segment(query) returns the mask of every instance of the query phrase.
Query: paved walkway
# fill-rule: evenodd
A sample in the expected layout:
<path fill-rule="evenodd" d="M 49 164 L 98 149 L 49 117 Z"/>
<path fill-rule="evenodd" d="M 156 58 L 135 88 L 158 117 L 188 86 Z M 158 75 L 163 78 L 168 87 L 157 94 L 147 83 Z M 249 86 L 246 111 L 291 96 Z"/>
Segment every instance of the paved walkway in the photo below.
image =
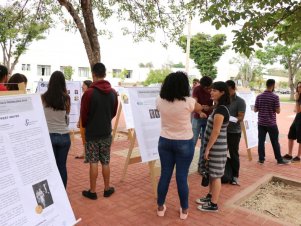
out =
<path fill-rule="evenodd" d="M 274 158 L 270 143 L 267 142 L 266 147 L 267 159 L 264 165 L 257 165 L 257 148 L 252 149 L 253 161 L 247 161 L 247 154 L 243 139 L 242 139 L 240 151 L 241 157 L 240 186 L 224 185 L 223 184 L 219 203 L 220 211 L 217 213 L 205 213 L 197 210 L 194 200 L 199 197 L 207 194 L 207 188 L 200 187 L 200 177 L 196 171 L 196 159 L 191 167 L 192 172 L 189 177 L 190 195 L 189 205 L 190 205 L 188 220 L 183 221 L 179 219 L 179 202 L 176 187 L 175 178 L 172 179 L 166 202 L 167 208 L 165 217 L 161 218 L 157 217 L 156 212 L 156 202 L 151 186 L 148 165 L 141 163 L 130 165 L 128 169 L 126 178 L 123 183 L 120 180 L 129 144 L 125 135 L 119 135 L 112 147 L 111 162 L 111 181 L 117 192 L 109 198 L 102 197 L 103 185 L 101 170 L 99 170 L 99 178 L 97 182 L 97 190 L 99 197 L 96 201 L 86 199 L 81 195 L 81 191 L 89 187 L 89 182 L 88 178 L 89 166 L 82 161 L 74 158 L 77 153 L 81 152 L 82 148 L 80 137 L 75 137 L 68 159 L 68 187 L 67 192 L 76 218 L 82 218 L 82 220 L 78 225 L 82 226 L 87 225 L 92 226 L 139 225 L 242 225 L 290 225 L 287 223 L 284 224 L 271 217 L 259 215 L 251 211 L 243 209 L 237 205 L 232 204 L 235 198 L 243 194 L 249 189 L 269 174 L 275 174 L 296 180 L 300 180 L 301 170 L 301 164 L 291 164 L 287 166 L 277 166 Z M 286 135 L 293 118 L 293 104 L 282 104 L 282 111 L 278 118 L 282 155 L 287 151 L 287 140 Z M 124 126 L 121 122 L 119 127 L 123 128 Z M 296 146 L 293 154 L 296 154 Z"/>

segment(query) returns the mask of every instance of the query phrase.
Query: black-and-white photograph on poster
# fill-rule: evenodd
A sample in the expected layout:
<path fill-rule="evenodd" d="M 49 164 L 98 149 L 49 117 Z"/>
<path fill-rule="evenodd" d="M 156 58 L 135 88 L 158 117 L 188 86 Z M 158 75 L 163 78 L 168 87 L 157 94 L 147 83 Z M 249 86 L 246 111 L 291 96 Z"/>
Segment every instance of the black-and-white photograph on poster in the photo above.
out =
<path fill-rule="evenodd" d="M 45 180 L 43 181 L 33 185 L 32 187 L 33 187 L 34 194 L 36 198 L 37 204 L 41 206 L 42 206 L 43 210 L 44 209 L 49 206 L 53 204 L 53 200 L 52 197 L 48 184 L 47 180 Z"/>

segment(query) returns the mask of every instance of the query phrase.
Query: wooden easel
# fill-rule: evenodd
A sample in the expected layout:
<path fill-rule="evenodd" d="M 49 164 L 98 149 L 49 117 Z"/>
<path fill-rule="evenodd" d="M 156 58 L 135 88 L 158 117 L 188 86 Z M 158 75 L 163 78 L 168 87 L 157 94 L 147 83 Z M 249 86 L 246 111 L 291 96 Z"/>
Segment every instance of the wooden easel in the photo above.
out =
<path fill-rule="evenodd" d="M 243 120 L 240 124 L 242 132 L 243 132 L 244 139 L 245 141 L 246 147 L 248 147 L 248 141 L 246 131 L 246 130 Z M 252 157 L 251 148 L 247 148 L 248 158 L 249 161 L 252 161 Z"/>
<path fill-rule="evenodd" d="M 26 94 L 26 87 L 24 82 L 22 83 L 18 83 L 18 86 L 19 90 L 5 91 L 0 91 L 0 95 L 13 95 Z"/>
<path fill-rule="evenodd" d="M 122 174 L 121 181 L 121 182 L 125 180 L 127 170 L 129 165 L 137 163 L 139 163 L 142 161 L 141 156 L 132 157 L 133 150 L 135 146 L 136 140 L 136 133 L 134 129 L 130 129 L 129 133 L 130 139 L 130 145 L 126 160 Z M 160 169 L 159 167 L 155 167 L 156 160 L 152 160 L 154 161 L 149 161 L 148 163 L 150 174 L 152 187 L 155 197 L 157 197 L 157 188 L 158 184 L 156 178 L 159 174 L 160 173 Z"/>
<path fill-rule="evenodd" d="M 128 129 L 128 139 L 130 140 L 130 144 L 123 170 L 121 180 L 119 181 L 123 182 L 125 179 L 128 166 L 137 163 L 141 163 L 142 159 L 141 160 L 141 156 L 132 157 L 132 154 L 135 147 L 136 141 L 136 133 L 134 129 Z M 156 160 L 152 161 L 148 162 L 151 180 L 152 187 L 155 197 L 157 197 L 157 182 L 156 178 L 159 174 L 160 167 L 155 167 Z M 116 135 L 120 117 L 121 115 L 122 109 L 122 105 L 119 101 L 119 106 L 117 112 L 112 134 L 113 142 L 114 140 Z"/>

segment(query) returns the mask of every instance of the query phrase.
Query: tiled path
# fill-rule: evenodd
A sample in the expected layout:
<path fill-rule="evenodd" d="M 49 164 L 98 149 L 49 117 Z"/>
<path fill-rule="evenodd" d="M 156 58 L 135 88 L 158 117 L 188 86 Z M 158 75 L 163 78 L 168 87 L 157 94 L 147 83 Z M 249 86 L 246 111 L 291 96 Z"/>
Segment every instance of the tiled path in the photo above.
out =
<path fill-rule="evenodd" d="M 120 182 L 121 175 L 125 161 L 125 156 L 129 146 L 129 142 L 126 137 L 121 135 L 114 143 L 112 147 L 111 162 L 111 181 L 117 192 L 109 198 L 102 197 L 103 185 L 101 170 L 99 170 L 99 178 L 97 183 L 99 199 L 95 201 L 89 200 L 81 196 L 81 191 L 88 188 L 89 183 L 88 178 L 88 173 L 89 167 L 80 160 L 75 159 L 74 156 L 82 150 L 81 140 L 76 136 L 70 152 L 68 160 L 68 187 L 67 192 L 76 218 L 82 218 L 82 220 L 78 225 L 82 226 L 87 225 L 91 226 L 140 225 L 245 225 L 289 225 L 277 222 L 271 217 L 266 217 L 258 216 L 253 212 L 245 210 L 230 204 L 233 197 L 240 194 L 268 174 L 275 174 L 280 175 L 297 180 L 301 180 L 301 164 L 291 164 L 287 166 L 280 166 L 276 165 L 271 148 L 271 144 L 267 141 L 266 148 L 267 160 L 264 165 L 257 165 L 257 148 L 252 149 L 253 157 L 253 161 L 248 161 L 246 150 L 243 140 L 240 147 L 241 161 L 240 182 L 241 186 L 223 185 L 219 203 L 220 211 L 217 213 L 204 213 L 197 210 L 194 200 L 207 192 L 206 188 L 200 186 L 200 176 L 195 172 L 196 164 L 192 164 L 192 172 L 189 177 L 190 193 L 190 197 L 189 204 L 190 206 L 188 219 L 184 221 L 179 220 L 179 202 L 174 177 L 171 182 L 166 204 L 168 209 L 164 218 L 160 218 L 156 216 L 156 202 L 151 188 L 148 165 L 141 163 L 130 165 L 128 169 L 126 178 L 124 182 Z M 286 135 L 293 118 L 293 104 L 282 104 L 282 111 L 278 118 L 282 155 L 287 149 L 287 140 Z M 124 127 L 121 122 L 120 127 Z"/>

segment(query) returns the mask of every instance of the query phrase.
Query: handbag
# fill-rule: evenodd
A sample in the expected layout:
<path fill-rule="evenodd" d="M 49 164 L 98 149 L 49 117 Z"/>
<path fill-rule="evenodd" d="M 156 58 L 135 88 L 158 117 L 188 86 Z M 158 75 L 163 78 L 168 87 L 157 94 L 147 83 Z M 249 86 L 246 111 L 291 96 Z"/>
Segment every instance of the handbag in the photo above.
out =
<path fill-rule="evenodd" d="M 201 173 L 202 177 L 201 185 L 205 187 L 207 187 L 209 184 L 210 179 L 208 178 L 210 177 L 209 174 L 208 161 L 206 161 L 205 164 L 205 170 Z"/>

